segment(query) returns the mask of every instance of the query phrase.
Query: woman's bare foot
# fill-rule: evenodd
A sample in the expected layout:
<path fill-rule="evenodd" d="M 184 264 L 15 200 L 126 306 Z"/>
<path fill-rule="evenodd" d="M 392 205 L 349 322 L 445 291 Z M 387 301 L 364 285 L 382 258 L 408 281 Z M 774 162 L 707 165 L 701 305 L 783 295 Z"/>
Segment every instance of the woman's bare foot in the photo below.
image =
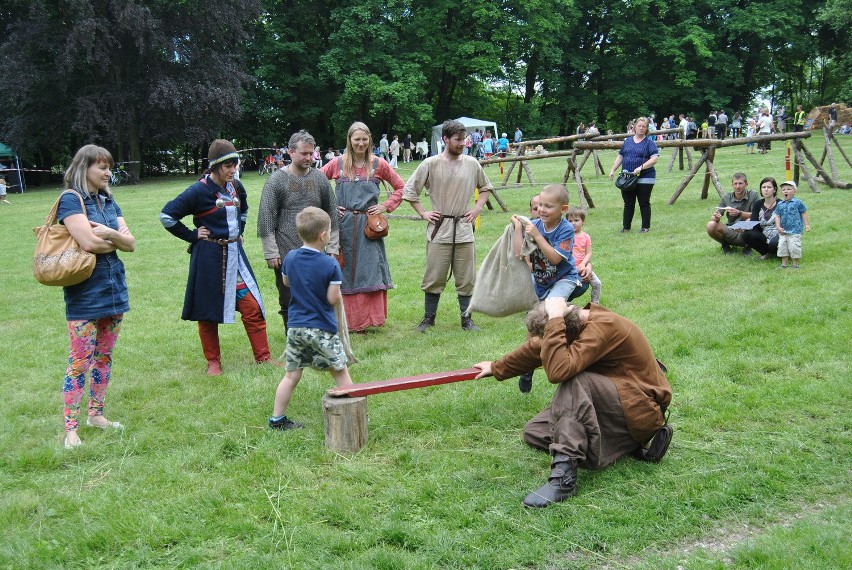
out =
<path fill-rule="evenodd" d="M 104 416 L 100 415 L 96 415 L 94 416 L 89 416 L 87 419 L 87 426 L 94 427 L 101 429 L 113 428 L 120 429 L 124 427 L 118 422 L 112 422 L 107 420 Z"/>
<path fill-rule="evenodd" d="M 67 449 L 72 449 L 83 444 L 80 439 L 76 431 L 68 431 L 65 436 L 64 447 Z"/>

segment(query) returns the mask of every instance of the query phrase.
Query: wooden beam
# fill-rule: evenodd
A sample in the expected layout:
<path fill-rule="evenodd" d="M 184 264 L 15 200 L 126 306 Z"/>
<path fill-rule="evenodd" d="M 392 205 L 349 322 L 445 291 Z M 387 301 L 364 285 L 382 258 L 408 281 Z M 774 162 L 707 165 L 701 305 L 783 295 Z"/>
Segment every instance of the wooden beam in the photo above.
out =
<path fill-rule="evenodd" d="M 567 150 L 565 151 L 556 151 L 543 154 L 521 155 L 508 155 L 503 158 L 492 158 L 479 161 L 481 165 L 496 164 L 500 162 L 506 162 L 510 163 L 515 162 L 523 162 L 531 160 L 543 159 L 555 157 L 569 156 L 572 152 Z M 519 170 L 517 182 L 520 182 L 521 173 Z"/>
<path fill-rule="evenodd" d="M 330 397 L 357 397 L 389 392 L 399 391 L 450 383 L 474 379 L 482 371 L 477 368 L 458 370 L 428 374 L 355 384 L 349 386 L 333 388 L 326 392 Z"/>
<path fill-rule="evenodd" d="M 740 146 L 751 142 L 791 140 L 809 138 L 812 134 L 808 131 L 803 132 L 783 133 L 760 136 L 721 140 L 713 139 L 673 140 L 656 141 L 657 148 L 690 147 L 697 149 L 701 149 L 713 146 L 720 147 Z M 574 143 L 574 147 L 579 150 L 596 149 L 612 149 L 617 150 L 621 148 L 622 143 L 617 141 L 579 141 Z"/>

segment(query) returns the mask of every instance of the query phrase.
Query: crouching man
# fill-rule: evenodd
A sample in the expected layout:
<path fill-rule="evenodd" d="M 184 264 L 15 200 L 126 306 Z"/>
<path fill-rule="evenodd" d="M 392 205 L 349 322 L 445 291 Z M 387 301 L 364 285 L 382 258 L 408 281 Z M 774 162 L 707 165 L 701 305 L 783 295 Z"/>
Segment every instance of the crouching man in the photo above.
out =
<path fill-rule="evenodd" d="M 590 304 L 584 309 L 568 304 L 562 297 L 553 297 L 539 304 L 527 316 L 527 327 L 531 334 L 524 344 L 496 361 L 475 364 L 481 371 L 478 377 L 493 376 L 499 380 L 510 378 L 542 365 L 550 382 L 559 385 L 549 407 L 526 423 L 523 438 L 529 445 L 549 452 L 552 457 L 551 473 L 547 482 L 523 500 L 526 507 L 546 507 L 576 494 L 577 468 L 603 469 L 625 455 L 648 461 L 659 461 L 667 451 L 672 435 L 672 428 L 666 423 L 665 412 L 671 401 L 671 387 L 645 336 L 634 323 L 596 304 Z"/>

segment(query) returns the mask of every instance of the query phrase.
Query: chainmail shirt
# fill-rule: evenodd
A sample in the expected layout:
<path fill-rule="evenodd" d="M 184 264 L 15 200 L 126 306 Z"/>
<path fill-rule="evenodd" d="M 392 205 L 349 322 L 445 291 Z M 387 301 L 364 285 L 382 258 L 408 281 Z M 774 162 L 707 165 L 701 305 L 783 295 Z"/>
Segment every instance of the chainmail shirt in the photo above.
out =
<path fill-rule="evenodd" d="M 339 218 L 336 199 L 328 180 L 322 172 L 312 167 L 305 176 L 293 175 L 287 167 L 274 172 L 267 181 L 263 189 L 258 214 L 258 235 L 262 240 L 265 259 L 279 258 L 283 259 L 289 251 L 302 247 L 302 242 L 296 229 L 296 215 L 306 207 L 311 206 L 320 208 L 328 213 L 331 219 L 332 236 L 326 250 L 330 253 L 339 253 Z"/>

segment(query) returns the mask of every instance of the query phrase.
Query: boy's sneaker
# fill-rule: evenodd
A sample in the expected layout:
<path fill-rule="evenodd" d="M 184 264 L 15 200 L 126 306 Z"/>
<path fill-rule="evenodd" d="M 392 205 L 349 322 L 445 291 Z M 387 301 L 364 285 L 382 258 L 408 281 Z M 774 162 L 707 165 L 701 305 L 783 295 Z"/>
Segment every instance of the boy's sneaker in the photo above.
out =
<path fill-rule="evenodd" d="M 271 429 L 282 430 L 300 429 L 304 427 L 303 424 L 296 422 L 291 420 L 285 416 L 277 420 L 270 418 L 269 421 L 269 426 Z"/>

